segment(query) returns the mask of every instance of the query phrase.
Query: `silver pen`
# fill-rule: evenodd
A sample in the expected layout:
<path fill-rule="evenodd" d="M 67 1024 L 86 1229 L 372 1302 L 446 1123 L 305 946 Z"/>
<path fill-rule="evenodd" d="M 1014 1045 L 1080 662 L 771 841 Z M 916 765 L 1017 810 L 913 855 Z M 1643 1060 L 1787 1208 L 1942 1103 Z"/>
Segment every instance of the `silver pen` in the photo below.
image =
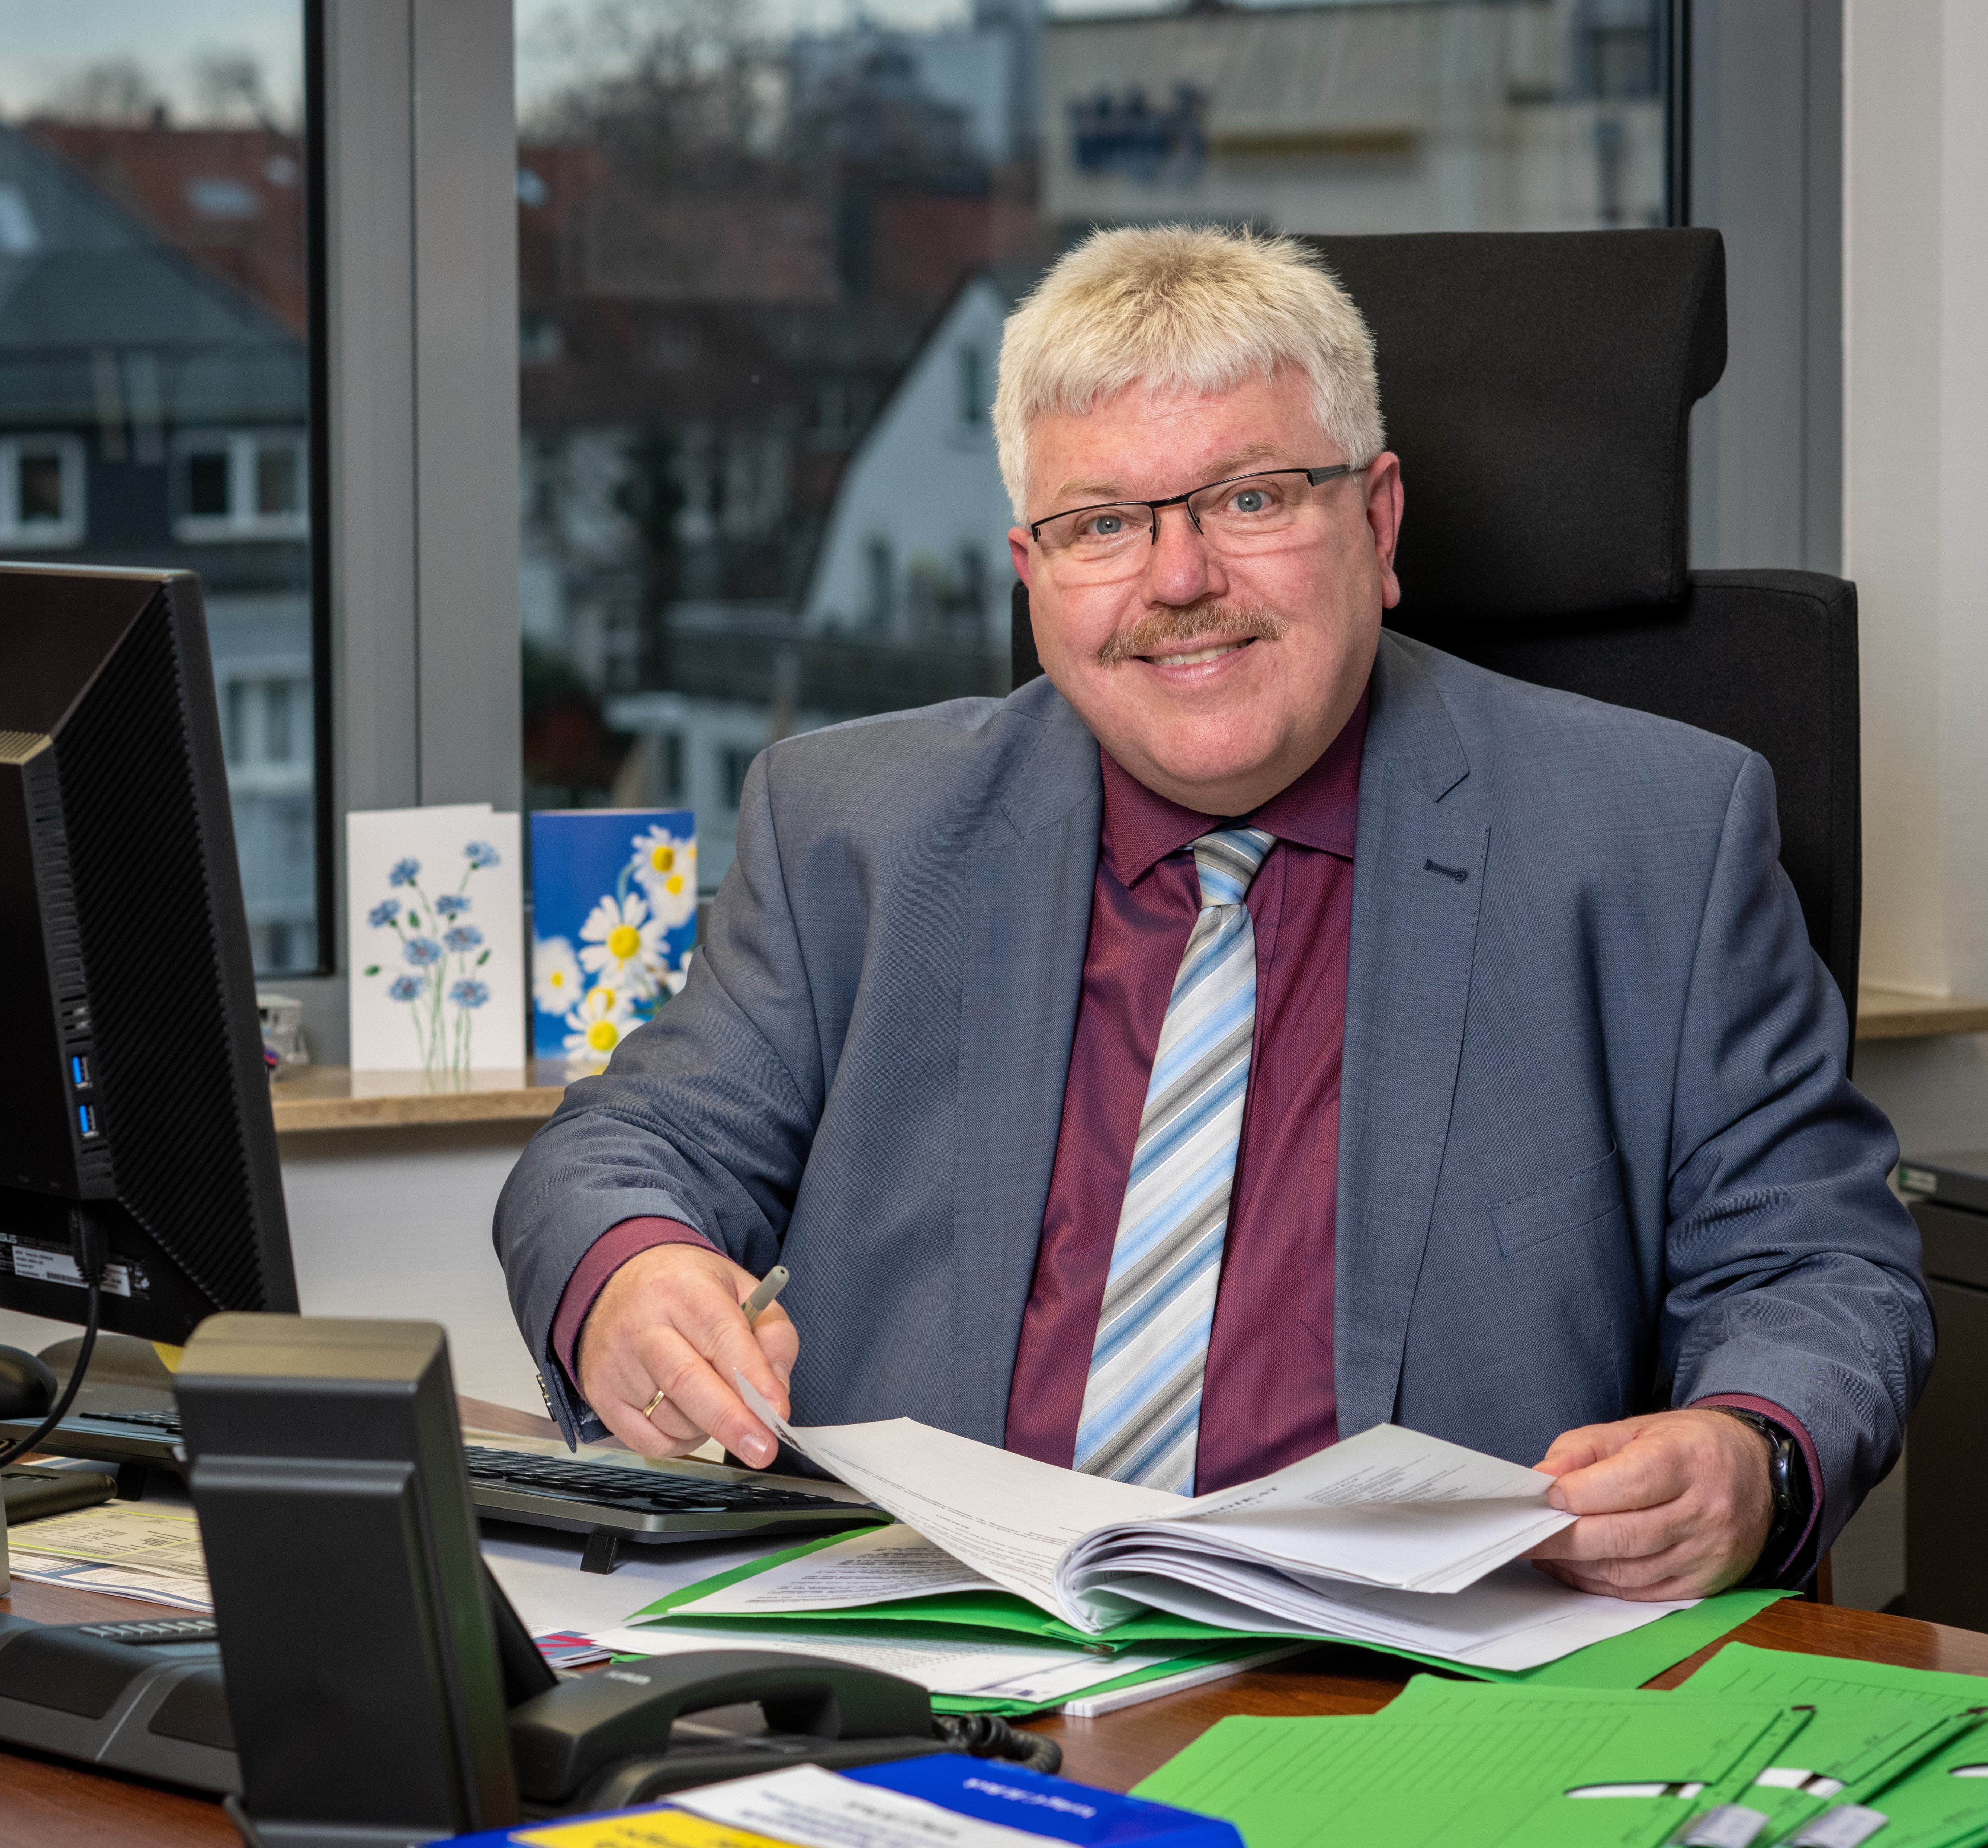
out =
<path fill-rule="evenodd" d="M 742 1311 L 749 1326 L 755 1322 L 760 1313 L 773 1302 L 789 1280 L 790 1273 L 786 1266 L 776 1265 L 771 1269 L 742 1305 Z"/>

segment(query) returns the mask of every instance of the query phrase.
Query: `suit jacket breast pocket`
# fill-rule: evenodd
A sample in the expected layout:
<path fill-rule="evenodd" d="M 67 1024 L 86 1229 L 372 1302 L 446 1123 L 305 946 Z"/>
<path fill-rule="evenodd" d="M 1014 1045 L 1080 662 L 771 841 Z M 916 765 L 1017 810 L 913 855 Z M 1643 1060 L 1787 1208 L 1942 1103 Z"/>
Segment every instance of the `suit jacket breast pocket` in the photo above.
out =
<path fill-rule="evenodd" d="M 1625 1214 L 1616 1144 L 1612 1143 L 1604 1155 L 1558 1178 L 1500 1201 L 1487 1203 L 1503 1256 L 1510 1259 L 1535 1247 L 1577 1232 L 1598 1233 L 1619 1228 Z"/>

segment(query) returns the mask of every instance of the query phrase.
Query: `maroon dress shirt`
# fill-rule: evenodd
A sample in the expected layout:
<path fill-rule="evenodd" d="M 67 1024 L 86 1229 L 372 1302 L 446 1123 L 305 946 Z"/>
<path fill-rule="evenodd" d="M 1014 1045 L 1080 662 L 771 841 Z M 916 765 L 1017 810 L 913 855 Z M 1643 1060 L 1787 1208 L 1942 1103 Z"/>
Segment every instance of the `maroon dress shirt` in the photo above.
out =
<path fill-rule="evenodd" d="M 1276 837 L 1246 896 L 1256 939 L 1257 1001 L 1249 1077 L 1205 1380 L 1195 1471 L 1198 1492 L 1250 1480 L 1324 1448 L 1337 1440 L 1332 1330 L 1337 1124 L 1361 755 L 1368 715 L 1366 698 L 1311 769 L 1246 819 Z M 1090 926 L 1058 1143 L 1032 1292 L 1025 1312 L 1007 1411 L 1006 1448 L 1069 1468 L 1123 1198 L 1166 1003 L 1201 901 L 1191 842 L 1224 823 L 1155 795 L 1100 752 L 1104 797 Z"/>

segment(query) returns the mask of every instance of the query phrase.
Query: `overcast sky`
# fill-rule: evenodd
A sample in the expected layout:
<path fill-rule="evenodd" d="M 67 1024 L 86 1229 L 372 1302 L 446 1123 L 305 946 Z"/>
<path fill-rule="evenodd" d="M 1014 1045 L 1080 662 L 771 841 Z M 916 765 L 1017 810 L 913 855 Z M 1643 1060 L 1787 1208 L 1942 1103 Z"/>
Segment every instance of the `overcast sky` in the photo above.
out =
<path fill-rule="evenodd" d="M 12 118 L 60 89 L 66 76 L 93 64 L 122 57 L 137 62 L 179 114 L 192 112 L 192 76 L 198 62 L 215 53 L 252 54 L 261 66 L 269 94 L 285 111 L 293 106 L 301 91 L 301 7 L 297 0 L 0 0 L 0 112 Z"/>
<path fill-rule="evenodd" d="M 135 60 L 181 117 L 194 113 L 194 73 L 201 60 L 218 53 L 253 55 L 262 69 L 269 93 L 286 113 L 301 92 L 301 0 L 0 0 L 0 114 L 15 118 L 60 90 L 66 78 L 92 65 L 116 59 Z M 865 18 L 881 25 L 920 29 L 964 25 L 970 16 L 970 0 L 749 0 L 764 26 L 775 31 L 836 31 Z M 545 54 L 559 22 L 584 22 L 597 0 L 514 0 L 519 41 L 519 94 L 526 106 L 575 74 L 570 65 Z M 1057 15 L 1160 9 L 1168 0 L 1050 0 L 1049 10 Z M 712 5 L 737 5 L 741 0 L 708 0 Z"/>

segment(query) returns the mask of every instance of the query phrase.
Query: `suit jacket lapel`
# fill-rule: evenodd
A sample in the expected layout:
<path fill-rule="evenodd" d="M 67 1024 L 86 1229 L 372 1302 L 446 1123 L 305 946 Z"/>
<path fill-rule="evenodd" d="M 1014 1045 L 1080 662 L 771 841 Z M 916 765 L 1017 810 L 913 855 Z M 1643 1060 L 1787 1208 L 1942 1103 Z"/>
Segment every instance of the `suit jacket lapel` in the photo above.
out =
<path fill-rule="evenodd" d="M 1398 1384 L 1409 1313 L 1428 1235 L 1459 1067 L 1489 831 L 1469 813 L 1441 806 L 1441 798 L 1468 774 L 1469 766 L 1442 702 L 1411 653 L 1384 633 L 1376 664 L 1360 792 L 1342 1082 L 1336 1218 L 1334 1364 L 1340 1436 L 1349 1436 L 1391 1417 Z"/>
<path fill-rule="evenodd" d="M 1096 742 L 1072 710 L 1044 685 L 1024 699 L 1044 721 L 1043 738 L 1002 796 L 1002 829 L 967 855 L 965 951 L 962 985 L 954 1245 L 955 1430 L 990 1444 L 1001 1444 L 1019 1328 L 1030 1291 L 1060 1123 L 1089 927 L 1100 819 L 1101 786 Z"/>

